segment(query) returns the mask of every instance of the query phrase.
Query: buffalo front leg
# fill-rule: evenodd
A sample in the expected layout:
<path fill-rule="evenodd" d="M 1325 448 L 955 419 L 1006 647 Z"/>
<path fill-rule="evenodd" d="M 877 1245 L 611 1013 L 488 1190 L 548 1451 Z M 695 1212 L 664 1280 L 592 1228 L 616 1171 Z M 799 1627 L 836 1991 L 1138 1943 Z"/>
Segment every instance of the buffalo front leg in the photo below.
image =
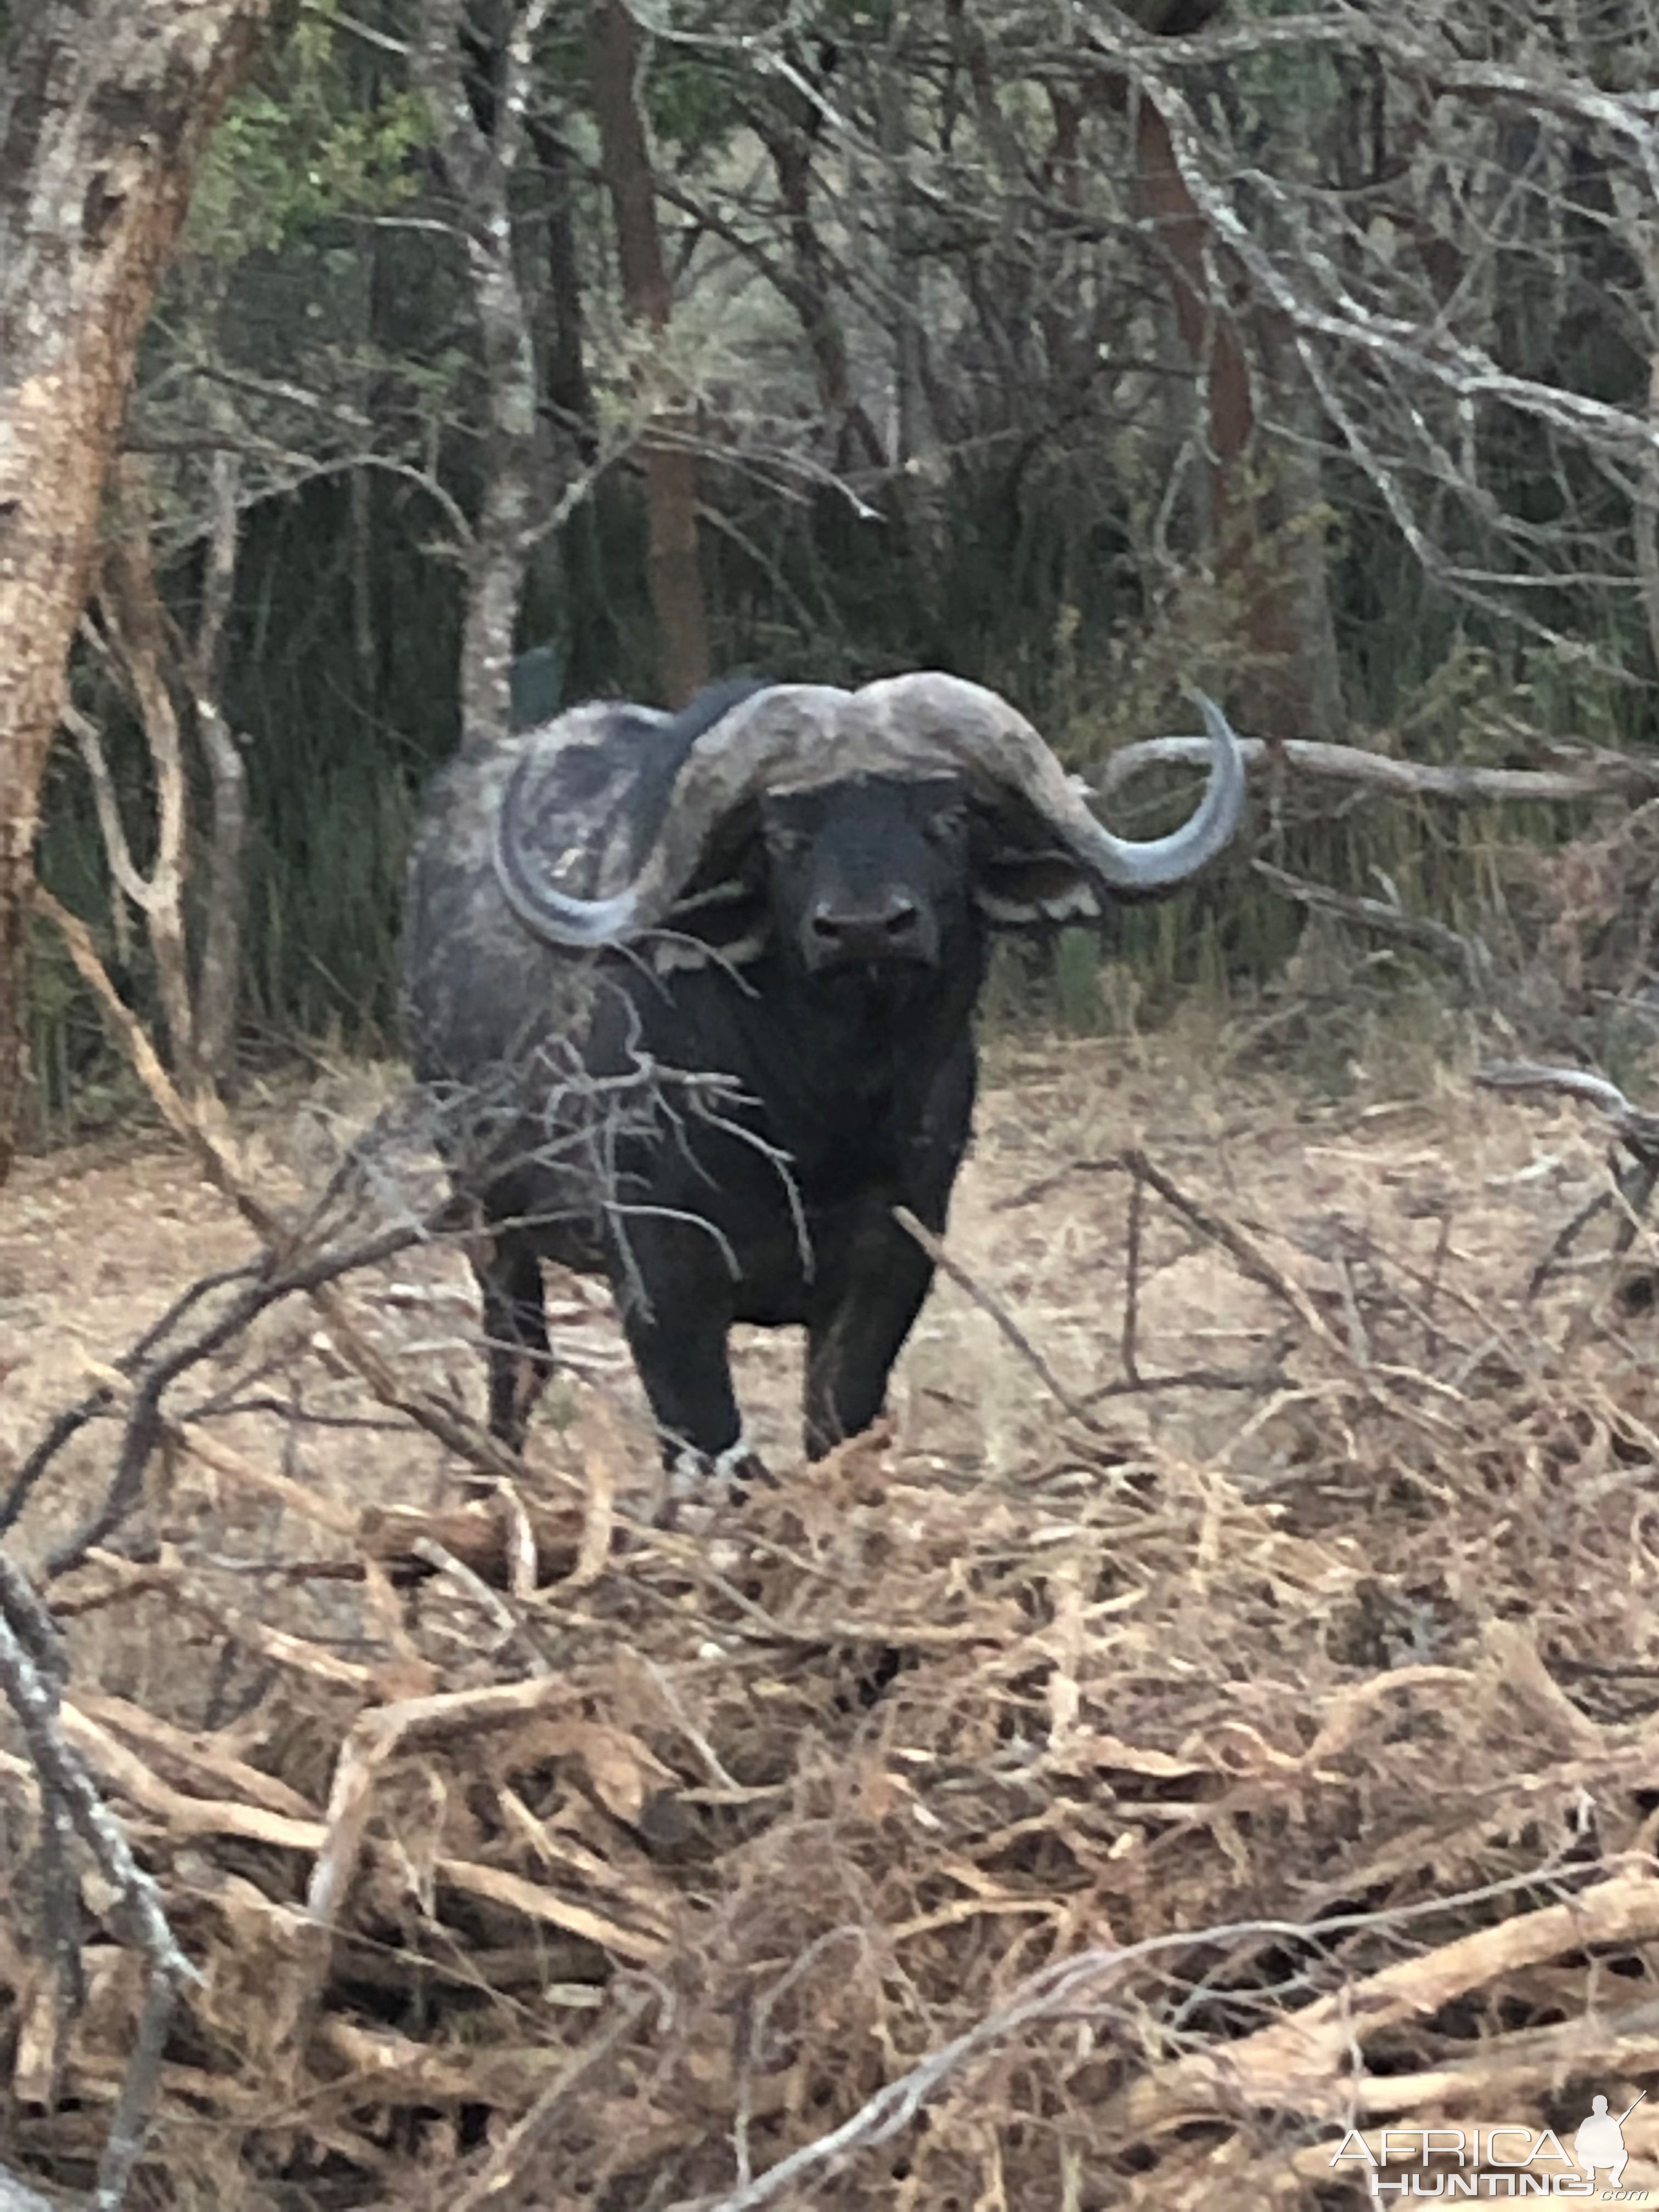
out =
<path fill-rule="evenodd" d="M 763 1479 L 766 1471 L 744 1440 L 728 1360 L 729 1294 L 720 1279 L 703 1279 L 701 1269 L 694 1280 L 665 1285 L 661 1297 L 641 1297 L 638 1283 L 618 1293 L 625 1334 L 663 1444 L 663 1457 L 675 1491 L 690 1493 L 708 1471 L 729 1481 Z"/>
<path fill-rule="evenodd" d="M 554 1362 L 547 1329 L 543 1278 L 537 1252 L 529 1239 L 508 1232 L 480 1240 L 470 1255 L 481 1293 L 488 1373 L 489 1428 L 515 1451 L 522 1448 L 531 1414 L 551 1376 Z"/>
<path fill-rule="evenodd" d="M 731 1483 L 765 1480 L 765 1469 L 744 1439 L 744 1417 L 738 1413 L 727 1340 L 732 1320 L 732 1284 L 720 1254 L 692 1224 L 659 1221 L 635 1228 L 613 1267 L 613 1291 L 635 1365 L 653 1412 L 672 1495 L 694 1495 L 709 1474 Z"/>
<path fill-rule="evenodd" d="M 890 1219 L 871 1227 L 859 1239 L 849 1266 L 839 1272 L 835 1302 L 809 1325 L 805 1400 L 805 1443 L 808 1458 L 820 1458 L 842 1441 L 864 1432 L 883 1413 L 890 1371 L 929 1291 L 933 1266 L 912 1237 Z"/>

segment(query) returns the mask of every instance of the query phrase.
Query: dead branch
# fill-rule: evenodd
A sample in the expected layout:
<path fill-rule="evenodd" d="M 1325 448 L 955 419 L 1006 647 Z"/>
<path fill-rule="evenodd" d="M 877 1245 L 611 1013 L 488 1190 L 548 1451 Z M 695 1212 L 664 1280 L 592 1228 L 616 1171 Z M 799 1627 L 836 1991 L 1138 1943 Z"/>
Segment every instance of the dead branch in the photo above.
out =
<path fill-rule="evenodd" d="M 1246 1371 L 1237 1372 L 1208 1367 L 1182 1369 L 1164 1375 L 1141 1372 L 1093 1388 L 1086 1395 L 1091 1406 L 1108 1400 L 1153 1395 L 1165 1391 L 1188 1390 L 1244 1392 L 1254 1395 L 1290 1388 L 1290 1379 L 1280 1366 L 1272 1361 Z"/>
<path fill-rule="evenodd" d="M 1120 1354 L 1126 1377 L 1132 1387 L 1141 1386 L 1137 1355 L 1138 1324 L 1146 1184 L 1139 1174 L 1132 1172 L 1126 1242 L 1126 1284 Z"/>
<path fill-rule="evenodd" d="M 112 1892 L 107 1918 L 120 1941 L 139 1953 L 146 1964 L 148 1984 L 142 2017 L 100 2165 L 95 2203 L 113 2212 L 122 2204 L 155 2110 L 163 2044 L 180 1995 L 197 1973 L 176 1943 L 157 1886 L 134 1860 L 124 1832 L 102 1800 L 64 1730 L 58 1686 L 62 1677 L 43 1671 L 40 1657 L 54 1642 L 49 1618 L 16 1574 L 9 1569 L 0 1579 L 0 1684 L 23 1732 L 45 1805 L 61 1808 Z M 50 1851 L 62 1838 L 48 1821 L 42 1844 Z"/>
<path fill-rule="evenodd" d="M 936 1265 L 988 1316 L 1004 1336 L 1069 1415 L 1094 1435 L 1108 1434 L 1086 1405 L 1062 1383 L 1045 1358 L 1001 1304 L 949 1255 L 941 1241 L 906 1207 L 896 1206 L 893 1216 Z"/>
<path fill-rule="evenodd" d="M 1576 1212 L 1553 1240 L 1528 1277 L 1527 1297 L 1534 1299 L 1583 1230 L 1605 1212 L 1616 1207 L 1621 1217 L 1613 1239 L 1613 1258 L 1622 1258 L 1635 1240 L 1642 1218 L 1659 1182 L 1659 1116 L 1636 1107 L 1615 1085 L 1591 1072 L 1532 1063 L 1494 1063 L 1476 1073 L 1479 1087 L 1513 1093 L 1536 1092 L 1571 1097 L 1592 1104 L 1605 1116 L 1619 1140 L 1631 1154 L 1633 1165 L 1624 1172 L 1613 1166 L 1613 1190 L 1602 1192 Z"/>
<path fill-rule="evenodd" d="M 253 1269 L 283 1284 L 276 1297 L 303 1291 L 321 1311 L 336 1347 L 382 1404 L 404 1414 L 483 1474 L 512 1481 L 523 1469 L 518 1455 L 456 1406 L 411 1382 L 366 1336 L 337 1291 L 337 1279 L 410 1244 L 459 1225 L 465 1216 L 456 1200 L 446 1199 L 424 1219 L 406 1219 L 357 1247 L 307 1256 L 303 1249 L 308 1224 L 293 1225 L 276 1215 L 234 1162 L 222 1109 L 210 1096 L 187 1103 L 173 1083 L 141 1025 L 117 994 L 84 924 L 37 885 L 34 901 L 62 932 L 76 968 L 94 990 L 168 1127 L 186 1143 L 210 1183 L 232 1204 L 268 1248 Z M 46 1571 L 59 1574 L 113 1528 L 138 1502 L 144 1468 L 161 1433 L 159 1397 L 176 1373 L 227 1341 L 272 1299 L 272 1281 L 264 1279 L 246 1293 L 246 1317 L 234 1306 L 195 1342 L 163 1358 L 137 1389 L 117 1472 L 98 1515 L 73 1538 L 50 1553 Z M 0 1527 L 8 1525 L 52 1455 L 82 1422 L 83 1408 L 55 1425 L 15 1481 Z M 312 1216 L 314 1224 L 331 1197 L 356 1174 L 363 1147 L 345 1160 Z M 554 1468 L 550 1479 L 574 1488 L 581 1485 L 581 1476 Z M 109 1402 L 100 1390 L 99 1410 Z"/>
<path fill-rule="evenodd" d="M 143 1593 L 163 1592 L 179 1610 L 200 1620 L 227 1638 L 306 1680 L 330 1684 L 368 1698 L 384 1693 L 393 1685 L 407 1689 L 407 1666 L 394 1661 L 377 1666 L 344 1657 L 323 1644 L 271 1625 L 240 1607 L 224 1603 L 198 1587 L 177 1555 L 164 1548 L 160 1560 L 137 1565 L 94 1547 L 88 1548 L 85 1563 L 105 1578 L 105 1586 L 125 1587 Z"/>
<path fill-rule="evenodd" d="M 1240 738 L 1248 768 L 1286 765 L 1314 777 L 1358 783 L 1402 796 L 1442 798 L 1461 802 L 1560 803 L 1650 788 L 1659 782 L 1659 768 L 1638 757 L 1600 753 L 1572 769 L 1516 769 L 1417 763 L 1343 744 L 1309 739 L 1266 740 Z M 1209 757 L 1209 741 L 1203 737 L 1164 736 L 1124 744 L 1111 754 L 1092 784 L 1095 796 L 1109 800 L 1127 784 L 1155 766 L 1206 766 Z"/>
<path fill-rule="evenodd" d="M 142 1500 L 144 1473 L 159 1443 L 176 1427 L 162 1413 L 164 1394 L 181 1376 L 240 1337 L 270 1306 L 292 1295 L 319 1297 L 332 1283 L 425 1239 L 453 1218 L 453 1208 L 446 1202 L 426 1220 L 410 1220 L 341 1249 L 293 1257 L 290 1266 L 253 1280 L 214 1321 L 180 1344 L 165 1351 L 152 1340 L 149 1358 L 135 1382 L 113 1474 L 101 1502 L 79 1528 L 52 1547 L 42 1571 L 54 1578 L 78 1563 L 128 1517 Z M 29 1456 L 12 1486 L 0 1526 L 9 1525 L 78 1422 L 62 1419 Z M 110 1384 L 101 1384 L 94 1397 L 74 1412 L 89 1418 L 89 1406 L 109 1409 L 114 1395 Z M 210 1462 L 222 1449 L 203 1439 L 198 1455 Z M 137 1378 L 141 1364 L 128 1358 Z"/>
<path fill-rule="evenodd" d="M 1385 1970 L 1218 2054 L 1205 2052 L 1152 2070 L 1115 2103 L 1139 2136 L 1160 2132 L 1212 2109 L 1233 2110 L 1240 2101 L 1330 2115 L 1339 2112 L 1358 2021 L 1367 2032 L 1424 2013 L 1528 1960 L 1545 1960 L 1588 1943 L 1639 1940 L 1659 1931 L 1659 1881 L 1644 1874 L 1607 1881 L 1566 1904 L 1525 1914 Z M 1159 1936 L 1120 1949 L 1088 1949 L 1028 1978 L 1004 2005 L 873 2095 L 844 2123 L 781 2160 L 753 2182 L 716 2197 L 677 2201 L 667 2212 L 757 2212 L 784 2200 L 809 2176 L 838 2169 L 850 2154 L 890 2142 L 915 2119 L 956 2073 L 1032 2027 L 1099 2003 L 1103 1985 L 1134 1966 L 1175 1952 L 1266 1936 L 1320 1943 L 1353 1929 L 1404 1925 L 1444 1908 L 1449 1900 L 1389 1911 L 1339 1915 L 1322 1923 L 1244 1922 Z M 1494 1885 L 1488 1897 L 1516 1885 Z"/>
<path fill-rule="evenodd" d="M 1328 1348 L 1344 1354 L 1346 1349 L 1329 1329 L 1304 1292 L 1249 1238 L 1242 1229 L 1190 1198 L 1139 1149 L 1130 1149 L 1121 1156 L 1133 1176 L 1146 1184 L 1205 1237 L 1227 1251 L 1245 1274 L 1263 1285 L 1287 1306 L 1312 1339 Z"/>
<path fill-rule="evenodd" d="M 532 2168 L 544 2166 L 549 2154 L 548 2139 L 560 2110 L 580 2084 L 635 2030 L 652 2002 L 651 1993 L 636 1992 L 615 2006 L 606 2026 L 569 2058 L 520 2120 L 501 2138 L 480 2174 L 452 2200 L 449 2212 L 495 2212 Z"/>
<path fill-rule="evenodd" d="M 1200 2052 L 1154 2069 L 1126 2092 L 1117 2109 L 1127 2126 L 1159 2134 L 1205 2111 L 1243 2105 L 1331 2118 L 1343 2110 L 1367 2041 L 1404 2021 L 1430 2018 L 1454 2000 L 1565 1953 L 1602 1943 L 1629 1944 L 1650 1941 L 1659 1931 L 1659 1881 L 1646 1871 L 1613 1876 L 1564 1902 L 1516 1915 L 1407 1959 L 1317 2001 L 1222 2050 Z"/>
<path fill-rule="evenodd" d="M 58 1414 L 20 1468 L 0 1509 L 0 1534 L 5 1534 L 14 1524 L 47 1464 L 77 1432 L 112 1407 L 118 1394 L 113 1385 L 106 1384 Z M 251 1261 L 198 1278 L 168 1308 L 163 1315 L 113 1361 L 115 1371 L 124 1382 L 132 1382 L 150 1353 L 203 1298 L 257 1272 L 258 1261 Z"/>
<path fill-rule="evenodd" d="M 1526 1062 L 1492 1063 L 1477 1073 L 1475 1081 L 1482 1088 L 1514 1092 L 1536 1091 L 1570 1097 L 1593 1104 L 1606 1116 L 1616 1133 L 1638 1158 L 1659 1164 L 1659 1115 L 1638 1108 L 1610 1080 L 1588 1071 Z"/>
<path fill-rule="evenodd" d="M 354 1540 L 366 1557 L 395 1571 L 422 1559 L 428 1544 L 459 1563 L 472 1575 L 495 1589 L 532 1589 L 568 1575 L 576 1560 L 582 1526 L 574 1502 L 533 1500 L 525 1506 L 523 1534 L 517 1533 L 499 1492 L 489 1498 L 434 1510 L 400 1505 L 368 1507 L 358 1517 Z"/>
<path fill-rule="evenodd" d="M 113 1789 L 179 1840 L 232 1838 L 306 1856 L 313 1861 L 307 1893 L 306 1930 L 323 1940 L 307 1944 L 304 1985 L 314 1999 L 326 1978 L 329 1948 L 348 1891 L 364 1858 L 374 1855 L 366 1833 L 376 1781 L 396 1753 L 446 1745 L 456 1736 L 507 1728 L 572 1705 L 576 1694 L 568 1682 L 538 1679 L 416 1698 L 372 1708 L 362 1714 L 342 1744 L 327 1808 L 321 1816 L 307 1807 L 299 1814 L 237 1798 L 198 1796 L 167 1784 L 146 1762 L 77 1705 L 64 1705 L 64 1729 L 77 1755 L 94 1763 Z M 578 1938 L 635 1964 L 649 1964 L 662 1955 L 661 1935 L 631 1928 L 576 1899 L 564 1897 L 504 1869 L 443 1854 L 434 1870 L 453 1888 Z M 216 1760 L 202 1768 L 203 1778 L 210 1779 L 223 1766 Z M 270 1778 L 261 1778 L 260 1796 L 270 1796 Z"/>
<path fill-rule="evenodd" d="M 545 1675 L 522 1681 L 406 1700 L 365 1713 L 355 1723 L 341 1747 L 307 1897 L 307 1915 L 323 1938 L 312 1959 L 310 1977 L 295 1998 L 301 2014 L 312 2013 L 322 2000 L 333 1933 L 362 1853 L 376 1780 L 393 1755 L 408 1747 L 446 1741 L 459 1733 L 471 1735 L 570 1706 L 574 1697 L 570 1684 Z M 660 1956 L 661 1939 L 636 1933 L 589 1907 L 557 1897 L 506 1871 L 445 1859 L 440 1869 L 447 1880 L 475 1894 L 496 1900 L 639 1964 Z"/>
<path fill-rule="evenodd" d="M 100 1743 L 123 1740 L 137 1747 L 152 1768 L 172 1768 L 186 1778 L 192 1794 L 227 1794 L 285 1817 L 298 1820 L 316 1818 L 316 1808 L 290 1786 L 216 1746 L 199 1731 L 184 1729 L 155 1716 L 128 1699 L 78 1687 L 72 1701 L 75 1712 L 100 1732 Z"/>
<path fill-rule="evenodd" d="M 1454 960 L 1462 969 L 1472 989 L 1487 985 L 1493 969 L 1491 951 L 1477 939 L 1466 936 L 1429 917 L 1413 915 L 1381 900 L 1339 892 L 1328 887 L 1307 882 L 1259 858 L 1252 861 L 1253 870 L 1274 888 L 1308 908 L 1415 944 Z"/>
<path fill-rule="evenodd" d="M 78 972 L 97 996 L 108 1022 L 127 1049 L 137 1071 L 169 1128 L 191 1147 L 211 1178 L 222 1171 L 222 1164 L 201 1119 L 192 1113 L 162 1064 L 142 1024 L 120 998 L 95 950 L 89 929 L 38 882 L 32 887 L 32 902 L 59 931 Z"/>

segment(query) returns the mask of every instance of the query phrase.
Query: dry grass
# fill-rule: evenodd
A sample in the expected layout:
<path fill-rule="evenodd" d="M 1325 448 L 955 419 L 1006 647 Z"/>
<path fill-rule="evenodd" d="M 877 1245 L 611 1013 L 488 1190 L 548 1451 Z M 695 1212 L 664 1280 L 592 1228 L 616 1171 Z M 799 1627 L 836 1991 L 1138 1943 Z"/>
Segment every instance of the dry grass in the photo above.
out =
<path fill-rule="evenodd" d="M 670 1537 L 638 1524 L 655 1475 L 632 1381 L 603 1301 L 562 1284 L 560 1334 L 577 1371 L 535 1432 L 530 1480 L 487 1504 L 458 1505 L 459 1462 L 374 1402 L 314 1311 L 284 1305 L 175 1391 L 137 1545 L 99 1553 L 52 1587 L 76 1657 L 66 1724 L 121 1811 L 202 1976 L 170 2044 L 160 2116 L 132 2201 L 173 2208 L 822 2206 L 939 2212 L 1361 2202 L 1329 2159 L 1347 2124 L 1507 2121 L 1571 2133 L 1597 2089 L 1620 2111 L 1659 2072 L 1652 1826 L 1659 1803 L 1659 1394 L 1640 1241 L 1618 1283 L 1581 1271 L 1530 1308 L 1521 1295 L 1533 1261 L 1606 1172 L 1583 1109 L 1485 1099 L 1452 1072 L 1320 1106 L 1270 1079 L 1217 1080 L 1219 1042 L 1190 1030 L 1154 1048 L 1077 1046 L 1001 1056 L 948 1249 L 1052 1369 L 1069 1413 L 972 1289 L 942 1282 L 902 1363 L 891 1431 L 793 1469 L 794 1349 L 756 1333 L 739 1352 L 740 1389 L 783 1479 L 714 1530 Z M 137 1143 L 32 1165 L 11 1189 L 0 1280 L 0 1453 L 15 1451 L 197 1273 L 242 1255 L 246 1233 L 176 1153 Z M 95 1939 L 88 1996 L 52 2100 L 50 1989 L 31 1925 L 29 1773 L 0 1753 L 0 1833 L 23 1873 L 0 1920 L 1 2137 L 32 2173 L 84 2183 L 122 2076 L 139 1983 L 126 1953 Z M 354 1320 L 397 1371 L 478 1403 L 471 1293 L 453 1253 L 398 1258 L 350 1286 Z M 19 1531 L 27 1559 L 73 1523 L 109 1479 L 111 1423 L 69 1447 Z M 267 1113 L 244 1132 L 247 1168 L 274 1204 L 311 1169 L 289 1121 Z M 1640 2106 L 1624 2186 L 1659 2186 L 1659 2110 Z M 1126 1255 L 1137 1243 L 1131 1358 L 1146 1389 L 1125 1389 Z M 1134 1146 L 1157 1176 L 1129 1232 Z"/>

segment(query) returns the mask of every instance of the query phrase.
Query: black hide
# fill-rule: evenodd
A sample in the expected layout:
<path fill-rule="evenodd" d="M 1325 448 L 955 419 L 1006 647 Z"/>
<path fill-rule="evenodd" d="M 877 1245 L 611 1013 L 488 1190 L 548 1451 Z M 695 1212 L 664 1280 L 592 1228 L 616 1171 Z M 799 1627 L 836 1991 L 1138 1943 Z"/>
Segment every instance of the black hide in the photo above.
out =
<path fill-rule="evenodd" d="M 943 775 L 907 781 L 875 778 L 765 798 L 750 832 L 753 901 L 769 921 L 765 948 L 738 967 L 720 961 L 657 973 L 647 945 L 586 955 L 550 948 L 491 904 L 495 885 L 444 839 L 441 803 L 411 865 L 405 1013 L 416 1076 L 451 1092 L 441 1139 L 457 1182 L 478 1198 L 484 1232 L 473 1249 L 489 1346 L 489 1422 L 515 1443 L 551 1365 L 540 1270 L 543 1258 L 607 1276 L 667 1452 L 738 1465 L 741 1425 L 726 1357 L 732 1324 L 802 1325 L 808 1334 L 804 1441 L 816 1456 L 880 1414 L 890 1370 L 929 1289 L 932 1263 L 892 1217 L 898 1205 L 940 1233 L 969 1130 L 976 1076 L 971 1017 L 987 965 L 987 929 L 970 900 L 973 824 L 962 787 Z M 682 729 L 653 733 L 664 755 L 690 741 Z M 591 981 L 585 1001 L 562 988 L 577 972 Z M 730 1078 L 717 1096 L 683 1078 Z"/>

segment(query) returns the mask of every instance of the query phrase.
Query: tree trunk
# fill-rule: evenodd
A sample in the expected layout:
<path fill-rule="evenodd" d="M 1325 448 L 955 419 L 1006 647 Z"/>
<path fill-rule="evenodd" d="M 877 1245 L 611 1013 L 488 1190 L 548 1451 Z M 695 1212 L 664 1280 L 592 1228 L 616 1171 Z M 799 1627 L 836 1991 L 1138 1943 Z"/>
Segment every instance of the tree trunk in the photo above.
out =
<path fill-rule="evenodd" d="M 883 470 L 887 458 L 874 425 L 855 394 L 846 334 L 836 306 L 836 270 L 812 210 L 814 152 L 823 128 L 820 111 L 795 79 L 806 79 L 809 68 L 799 52 L 786 48 L 795 78 L 767 78 L 763 98 L 747 112 L 747 119 L 767 149 L 775 173 L 791 246 L 792 264 L 779 288 L 800 319 L 813 362 L 820 411 L 834 435 L 837 469 L 845 471 L 855 457 L 863 466 Z"/>
<path fill-rule="evenodd" d="M 201 614 L 190 673 L 197 741 L 208 767 L 211 795 L 195 1005 L 198 1054 L 202 1074 L 222 1096 L 234 1079 L 247 891 L 248 793 L 246 763 L 223 708 L 224 636 L 234 589 L 240 529 L 239 459 L 233 453 L 216 453 L 212 461 L 213 520 L 206 551 Z M 354 494 L 367 488 L 365 473 L 359 471 L 353 479 Z"/>
<path fill-rule="evenodd" d="M 482 119 L 470 96 L 464 64 L 469 24 L 463 0 L 422 0 L 419 64 L 437 128 L 440 154 L 466 238 L 468 271 L 482 350 L 488 430 L 485 472 L 472 544 L 468 550 L 466 604 L 459 684 L 464 744 L 482 743 L 509 728 L 509 674 L 530 553 L 550 506 L 545 451 L 538 434 L 537 369 L 530 317 L 514 256 L 510 184 L 526 139 L 533 44 L 551 0 L 530 0 L 513 15 L 496 60 L 498 82 Z"/>
<path fill-rule="evenodd" d="M 65 660 L 90 576 L 103 484 L 154 289 L 173 247 L 211 130 L 250 53 L 271 0 L 35 0 L 14 11 L 0 61 L 0 1181 L 10 1167 L 24 1097 L 29 899 L 40 778 L 66 696 Z"/>
<path fill-rule="evenodd" d="M 1250 477 L 1256 426 L 1249 372 L 1237 324 L 1211 289 L 1207 226 L 1178 168 L 1165 118 L 1143 92 L 1136 120 L 1136 163 L 1139 199 L 1166 253 L 1172 302 L 1185 351 L 1200 378 L 1205 403 L 1216 580 L 1239 595 L 1241 629 L 1253 664 L 1241 689 L 1245 712 L 1271 736 L 1304 735 L 1331 710 L 1336 657 L 1322 578 L 1310 574 L 1310 559 L 1322 561 L 1321 548 L 1306 535 L 1286 549 L 1265 526 Z"/>
<path fill-rule="evenodd" d="M 600 138 L 605 175 L 615 216 L 622 291 L 628 316 L 644 333 L 666 334 L 672 317 L 672 296 L 662 251 L 650 154 L 635 90 L 641 54 L 637 27 L 624 0 L 601 0 L 592 17 L 591 47 L 593 108 Z M 648 510 L 647 572 L 658 637 L 659 682 L 670 707 L 683 706 L 709 678 L 709 658 L 696 526 L 697 495 L 696 459 L 687 448 L 653 434 L 648 425 L 639 443 Z M 642 363 L 641 386 L 649 386 L 649 364 Z"/>
<path fill-rule="evenodd" d="M 561 438 L 569 447 L 573 477 L 579 465 L 592 465 L 599 453 L 595 405 L 586 364 L 583 282 L 576 236 L 571 152 L 559 130 L 545 118 L 532 117 L 529 126 L 546 197 L 546 282 L 542 322 L 543 387 Z"/>
<path fill-rule="evenodd" d="M 877 118 L 887 198 L 885 276 L 892 302 L 893 400 L 890 447 L 892 504 L 902 527 L 912 596 L 924 619 L 941 604 L 945 562 L 944 473 L 940 465 L 939 427 L 928 403 L 926 258 L 920 249 L 909 173 L 912 140 L 909 94 L 909 16 L 894 11 L 877 88 Z"/>

